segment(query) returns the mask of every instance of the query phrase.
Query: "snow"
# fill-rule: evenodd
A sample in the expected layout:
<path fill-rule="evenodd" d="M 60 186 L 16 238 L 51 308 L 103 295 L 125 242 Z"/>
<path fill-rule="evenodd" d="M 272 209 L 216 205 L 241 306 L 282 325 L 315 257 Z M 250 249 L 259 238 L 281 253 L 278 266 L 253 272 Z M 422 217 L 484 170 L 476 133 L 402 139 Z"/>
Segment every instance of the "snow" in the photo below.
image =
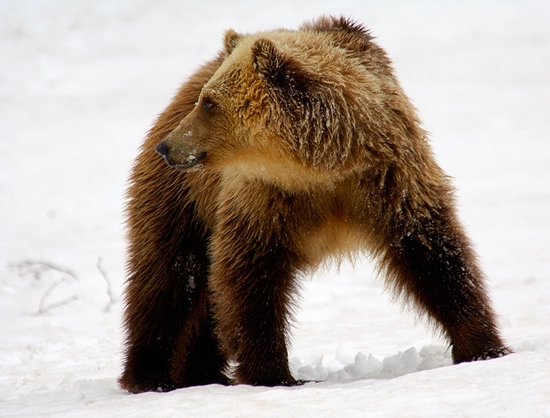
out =
<path fill-rule="evenodd" d="M 104 417 L 197 416 L 384 416 L 461 416 L 550 417 L 550 221 L 550 24 L 550 3 L 540 0 L 420 1 L 315 1 L 283 0 L 268 3 L 101 0 L 2 0 L 0 8 L 0 416 Z M 346 14 L 366 24 L 393 59 L 401 83 L 421 113 L 440 164 L 455 178 L 461 217 L 480 255 L 504 337 L 516 353 L 500 359 L 453 366 L 446 345 L 423 321 L 394 301 L 366 259 L 320 272 L 304 283 L 293 332 L 291 370 L 297 378 L 323 381 L 293 388 L 197 387 L 166 393 L 126 394 L 116 386 L 122 361 L 121 311 L 125 250 L 122 210 L 126 178 L 145 132 L 187 74 L 219 50 L 224 30 L 231 27 L 242 32 L 297 25 L 323 13 Z"/>

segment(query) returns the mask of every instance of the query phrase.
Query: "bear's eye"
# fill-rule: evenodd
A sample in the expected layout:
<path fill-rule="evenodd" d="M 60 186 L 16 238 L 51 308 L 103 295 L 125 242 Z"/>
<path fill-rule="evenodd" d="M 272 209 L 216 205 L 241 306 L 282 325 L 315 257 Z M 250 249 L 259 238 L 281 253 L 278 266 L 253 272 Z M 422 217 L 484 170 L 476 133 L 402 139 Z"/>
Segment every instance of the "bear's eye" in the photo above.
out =
<path fill-rule="evenodd" d="M 206 111 L 210 111 L 216 107 L 216 105 L 210 98 L 206 97 L 202 99 L 201 108 Z"/>

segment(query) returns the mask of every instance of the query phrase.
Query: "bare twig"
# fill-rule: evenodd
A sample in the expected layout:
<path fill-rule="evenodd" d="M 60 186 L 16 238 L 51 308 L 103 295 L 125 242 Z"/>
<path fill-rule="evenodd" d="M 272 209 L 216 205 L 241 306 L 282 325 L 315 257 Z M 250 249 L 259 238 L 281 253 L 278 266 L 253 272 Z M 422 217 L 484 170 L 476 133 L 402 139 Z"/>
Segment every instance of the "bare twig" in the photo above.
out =
<path fill-rule="evenodd" d="M 47 303 L 50 296 L 59 285 L 72 279 L 77 281 L 77 276 L 70 270 L 53 264 L 49 262 L 28 260 L 26 260 L 19 263 L 9 265 L 10 269 L 18 271 L 20 276 L 30 275 L 37 281 L 41 280 L 44 272 L 53 271 L 61 274 L 60 278 L 52 283 L 44 292 L 39 303 L 39 307 L 35 315 L 41 315 L 51 310 L 69 303 L 79 298 L 75 294 L 70 297 L 53 303 Z"/>
<path fill-rule="evenodd" d="M 107 290 L 106 291 L 109 298 L 109 302 L 102 311 L 106 312 L 110 312 L 111 309 L 118 300 L 118 297 L 114 294 L 111 283 L 105 271 L 102 267 L 101 264 L 102 260 L 100 256 L 96 265 L 96 266 L 101 275 L 105 281 L 107 286 Z"/>
<path fill-rule="evenodd" d="M 40 301 L 38 310 L 35 315 L 41 315 L 60 306 L 65 305 L 79 298 L 75 295 L 60 301 L 46 305 L 46 301 L 49 296 L 57 286 L 64 282 L 68 281 L 68 277 L 62 277 L 61 279 L 56 281 L 49 286 L 44 293 Z"/>
<path fill-rule="evenodd" d="M 35 280 L 40 280 L 42 273 L 49 270 L 56 271 L 76 280 L 77 280 L 77 276 L 71 270 L 61 267 L 49 262 L 28 260 L 26 260 L 19 263 L 9 265 L 9 269 L 13 270 L 17 270 L 21 276 L 26 275 L 31 275 Z"/>

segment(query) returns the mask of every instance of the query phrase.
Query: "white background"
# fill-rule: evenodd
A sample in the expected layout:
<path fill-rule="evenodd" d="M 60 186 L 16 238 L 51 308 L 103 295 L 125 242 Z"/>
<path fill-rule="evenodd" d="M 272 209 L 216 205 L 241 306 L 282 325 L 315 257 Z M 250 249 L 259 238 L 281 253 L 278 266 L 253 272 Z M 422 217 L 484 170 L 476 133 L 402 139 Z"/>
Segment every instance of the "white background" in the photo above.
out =
<path fill-rule="evenodd" d="M 550 417 L 550 60 L 550 3 L 543 1 L 316 1 L 282 0 L 265 3 L 215 1 L 1 0 L 0 5 L 0 416 L 236 416 L 396 416 L 515 416 Z M 323 13 L 348 15 L 368 26 L 393 60 L 400 82 L 419 110 L 440 164 L 455 180 L 461 218 L 480 255 L 504 336 L 516 354 L 497 360 L 452 366 L 446 345 L 424 322 L 393 299 L 366 260 L 321 272 L 305 282 L 294 326 L 291 369 L 296 376 L 325 381 L 295 388 L 197 387 L 168 393 L 126 394 L 115 383 L 121 371 L 122 345 L 120 319 L 125 257 L 123 214 L 125 183 L 138 147 L 152 123 L 185 77 L 219 50 L 225 28 L 246 32 L 281 27 L 292 28 Z M 25 268 L 22 262 L 46 262 L 71 271 L 75 278 L 50 269 Z"/>

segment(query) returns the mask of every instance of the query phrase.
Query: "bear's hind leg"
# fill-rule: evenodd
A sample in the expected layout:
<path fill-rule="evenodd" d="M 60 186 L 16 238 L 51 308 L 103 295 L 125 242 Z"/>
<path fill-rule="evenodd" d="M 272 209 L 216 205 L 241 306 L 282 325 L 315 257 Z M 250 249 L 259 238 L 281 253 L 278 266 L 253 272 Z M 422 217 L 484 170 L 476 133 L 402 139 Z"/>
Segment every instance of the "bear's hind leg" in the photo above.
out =
<path fill-rule="evenodd" d="M 185 329 L 181 333 L 172 361 L 171 372 L 172 379 L 177 387 L 192 386 L 198 386 L 212 384 L 218 384 L 227 385 L 231 382 L 224 373 L 227 367 L 227 362 L 220 349 L 218 339 L 215 334 L 211 310 L 207 305 L 207 312 L 197 333 L 192 344 L 189 344 L 190 335 L 186 334 L 190 331 Z"/>
<path fill-rule="evenodd" d="M 125 324 L 126 332 L 126 348 L 124 370 L 119 382 L 122 388 L 132 393 L 139 393 L 149 391 L 169 391 L 175 389 L 175 385 L 170 376 L 170 359 L 175 347 L 173 335 L 177 335 L 178 328 L 182 326 L 181 322 L 184 316 L 183 308 L 171 303 L 175 294 L 182 292 L 174 284 L 167 281 L 166 286 L 143 286 L 142 282 L 134 278 L 128 285 L 126 292 Z M 154 272 L 149 272 L 154 280 Z"/>
<path fill-rule="evenodd" d="M 126 348 L 126 359 L 120 383 L 123 389 L 136 393 L 148 391 L 168 391 L 181 387 L 203 384 L 224 382 L 223 371 L 225 364 L 212 332 L 212 325 L 207 313 L 207 288 L 208 260 L 205 238 L 188 226 L 186 238 L 178 239 L 179 247 L 173 244 L 172 240 L 166 239 L 149 248 L 156 248 L 160 253 L 149 252 L 146 259 L 144 254 L 130 259 L 140 261 L 130 265 L 130 273 L 126 294 L 125 324 L 127 333 Z M 131 245 L 130 253 L 137 250 Z"/>

